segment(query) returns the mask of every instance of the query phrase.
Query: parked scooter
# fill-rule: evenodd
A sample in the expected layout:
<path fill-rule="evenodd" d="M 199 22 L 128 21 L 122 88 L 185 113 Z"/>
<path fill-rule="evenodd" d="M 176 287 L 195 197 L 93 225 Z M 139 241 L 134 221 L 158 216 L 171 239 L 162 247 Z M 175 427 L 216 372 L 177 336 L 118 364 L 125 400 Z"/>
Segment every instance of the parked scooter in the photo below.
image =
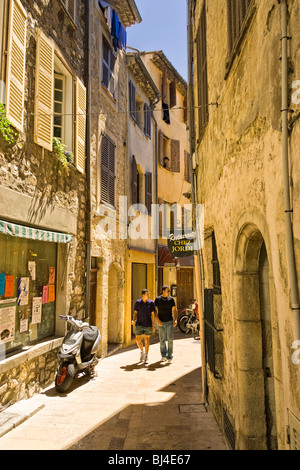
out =
<path fill-rule="evenodd" d="M 59 363 L 55 381 L 55 387 L 58 392 L 65 392 L 70 386 L 74 378 L 83 372 L 88 376 L 93 376 L 95 366 L 98 362 L 97 353 L 99 347 L 101 336 L 99 330 L 96 326 L 90 326 L 87 322 L 83 322 L 75 319 L 71 316 L 60 315 L 59 318 L 65 320 L 72 325 L 72 327 L 65 336 L 59 353 Z"/>
<path fill-rule="evenodd" d="M 192 304 L 185 308 L 181 310 L 180 315 L 178 322 L 179 329 L 184 333 L 189 334 L 187 333 L 197 334 L 199 330 L 198 306 L 198 305 L 196 301 L 192 301 Z"/>

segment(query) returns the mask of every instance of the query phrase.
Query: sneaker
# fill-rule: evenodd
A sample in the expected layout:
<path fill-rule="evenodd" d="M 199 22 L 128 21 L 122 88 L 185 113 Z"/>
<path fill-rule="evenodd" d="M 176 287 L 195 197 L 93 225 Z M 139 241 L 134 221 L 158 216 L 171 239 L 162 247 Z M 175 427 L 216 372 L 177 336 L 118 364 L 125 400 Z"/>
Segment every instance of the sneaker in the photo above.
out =
<path fill-rule="evenodd" d="M 172 359 L 167 359 L 168 364 L 171 364 L 172 363 Z"/>
<path fill-rule="evenodd" d="M 148 355 L 145 355 L 144 358 L 144 364 L 148 364 Z"/>
<path fill-rule="evenodd" d="M 161 360 L 161 362 L 167 362 L 167 358 L 166 357 L 162 357 Z"/>
<path fill-rule="evenodd" d="M 143 351 L 141 351 L 140 356 L 140 362 L 143 362 L 145 357 L 145 355 Z"/>

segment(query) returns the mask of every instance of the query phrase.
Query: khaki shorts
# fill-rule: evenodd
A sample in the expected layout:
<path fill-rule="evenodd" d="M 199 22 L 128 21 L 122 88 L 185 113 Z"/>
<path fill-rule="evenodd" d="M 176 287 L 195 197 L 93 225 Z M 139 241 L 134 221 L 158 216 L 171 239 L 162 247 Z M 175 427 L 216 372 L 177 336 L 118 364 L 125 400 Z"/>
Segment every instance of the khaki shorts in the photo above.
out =
<path fill-rule="evenodd" d="M 135 327 L 135 335 L 139 336 L 141 335 L 145 335 L 149 336 L 152 335 L 153 332 L 152 327 L 143 326 L 139 326 L 139 325 Z"/>

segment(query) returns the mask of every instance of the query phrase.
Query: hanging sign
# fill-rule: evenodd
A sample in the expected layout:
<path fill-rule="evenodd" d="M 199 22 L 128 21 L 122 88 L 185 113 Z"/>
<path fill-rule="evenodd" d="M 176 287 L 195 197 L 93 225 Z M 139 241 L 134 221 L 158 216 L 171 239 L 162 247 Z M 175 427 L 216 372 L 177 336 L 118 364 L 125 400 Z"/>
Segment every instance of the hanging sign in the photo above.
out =
<path fill-rule="evenodd" d="M 191 232 L 187 234 L 180 234 L 170 233 L 168 239 L 168 247 L 171 254 L 175 257 L 187 257 L 193 255 L 194 251 L 195 241 L 195 232 Z"/>

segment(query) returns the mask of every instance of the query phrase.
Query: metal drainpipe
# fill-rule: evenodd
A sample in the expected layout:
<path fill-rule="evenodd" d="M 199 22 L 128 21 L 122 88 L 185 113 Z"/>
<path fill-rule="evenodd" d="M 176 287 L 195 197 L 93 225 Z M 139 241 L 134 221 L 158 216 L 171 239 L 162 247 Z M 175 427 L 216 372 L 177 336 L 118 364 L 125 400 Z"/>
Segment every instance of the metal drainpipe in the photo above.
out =
<path fill-rule="evenodd" d="M 90 4 L 89 0 L 86 0 L 85 8 L 86 18 L 86 46 L 85 50 L 86 60 L 86 64 L 85 77 L 87 101 L 86 106 L 87 111 L 86 124 L 86 153 L 87 157 L 86 162 L 86 182 L 87 186 L 86 215 L 86 288 L 85 311 L 85 318 L 88 318 L 90 307 L 90 287 L 91 265 L 91 193 L 90 195 L 91 189 L 90 146 L 91 119 L 90 106 L 91 102 L 90 95 L 91 90 L 90 83 L 90 23 L 91 19 L 90 10 Z"/>
<path fill-rule="evenodd" d="M 282 0 L 281 3 L 282 29 L 282 36 L 281 40 L 282 44 L 282 108 L 281 112 L 282 116 L 282 153 L 283 173 L 284 195 L 285 222 L 286 230 L 286 239 L 287 259 L 290 283 L 291 307 L 294 315 L 295 333 L 295 340 L 300 340 L 300 319 L 299 296 L 297 277 L 296 264 L 294 250 L 292 226 L 292 215 L 293 209 L 291 208 L 290 195 L 289 157 L 288 146 L 288 111 L 288 57 L 287 46 L 289 38 L 287 34 L 288 14 L 288 9 L 287 0 Z"/>
<path fill-rule="evenodd" d="M 190 151 L 191 167 L 192 169 L 192 157 L 195 151 L 195 140 L 194 117 L 194 92 L 193 88 L 194 84 L 193 67 L 193 12 L 194 0 L 188 0 L 188 57 L 189 89 L 188 93 L 189 127 Z M 201 263 L 200 248 L 194 255 L 195 266 L 196 284 L 198 303 L 198 307 L 200 326 L 201 365 L 202 383 L 202 398 L 204 403 L 207 404 L 207 373 L 206 368 L 205 345 L 204 319 L 203 314 L 203 299 L 202 292 L 203 288 L 202 283 L 203 280 Z M 193 221 L 196 210 L 195 204 L 197 203 L 197 183 L 196 174 L 193 169 L 192 174 L 192 201 L 194 213 L 193 216 Z"/>

